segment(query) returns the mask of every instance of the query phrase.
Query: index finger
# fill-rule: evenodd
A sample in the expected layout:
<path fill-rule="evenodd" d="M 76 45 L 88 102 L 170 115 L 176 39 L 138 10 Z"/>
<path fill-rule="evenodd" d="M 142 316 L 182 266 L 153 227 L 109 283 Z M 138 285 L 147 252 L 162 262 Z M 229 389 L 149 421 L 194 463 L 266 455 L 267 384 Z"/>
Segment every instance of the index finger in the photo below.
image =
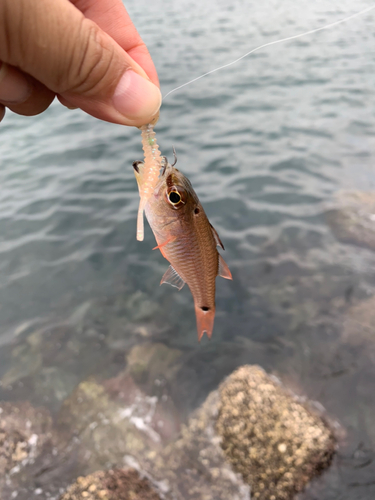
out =
<path fill-rule="evenodd" d="M 144 70 L 152 82 L 160 87 L 156 69 L 147 48 L 135 27 L 126 9 L 121 0 L 70 0 L 85 16 L 93 21 L 104 31 L 108 34 L 138 63 Z"/>

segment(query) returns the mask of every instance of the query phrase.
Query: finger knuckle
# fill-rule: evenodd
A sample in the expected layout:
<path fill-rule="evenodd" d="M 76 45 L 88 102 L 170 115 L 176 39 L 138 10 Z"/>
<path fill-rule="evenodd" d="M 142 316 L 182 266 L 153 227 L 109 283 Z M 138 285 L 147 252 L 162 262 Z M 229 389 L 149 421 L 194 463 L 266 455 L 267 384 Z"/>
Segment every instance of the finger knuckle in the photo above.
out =
<path fill-rule="evenodd" d="M 83 17 L 78 36 L 78 43 L 75 44 L 74 52 L 70 60 L 68 74 L 67 91 L 74 93 L 84 94 L 88 96 L 102 92 L 105 87 L 109 85 L 109 71 L 114 58 L 114 48 L 111 44 L 105 43 L 104 36 L 100 29 L 96 24 Z"/>

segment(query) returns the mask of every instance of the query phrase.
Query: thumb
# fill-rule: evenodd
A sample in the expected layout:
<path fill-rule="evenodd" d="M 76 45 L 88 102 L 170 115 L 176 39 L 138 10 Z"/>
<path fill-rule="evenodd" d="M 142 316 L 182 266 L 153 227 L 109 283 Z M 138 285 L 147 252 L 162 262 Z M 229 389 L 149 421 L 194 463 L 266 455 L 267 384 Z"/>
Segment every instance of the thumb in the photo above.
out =
<path fill-rule="evenodd" d="M 0 22 L 7 29 L 0 29 L 0 60 L 18 68 L 33 77 L 59 96 L 63 102 L 80 108 L 95 117 L 120 124 L 140 126 L 150 121 L 158 112 L 161 102 L 160 90 L 149 79 L 144 71 L 108 34 L 103 31 L 92 21 L 88 19 L 73 5 L 67 0 L 0 0 Z"/>

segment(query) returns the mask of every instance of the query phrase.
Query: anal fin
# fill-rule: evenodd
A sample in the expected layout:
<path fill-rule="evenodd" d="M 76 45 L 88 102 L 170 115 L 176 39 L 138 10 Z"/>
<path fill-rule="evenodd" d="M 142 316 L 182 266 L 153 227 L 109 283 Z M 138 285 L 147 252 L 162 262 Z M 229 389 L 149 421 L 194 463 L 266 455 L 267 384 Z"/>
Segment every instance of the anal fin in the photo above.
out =
<path fill-rule="evenodd" d="M 230 271 L 228 266 L 221 255 L 219 253 L 219 264 L 218 275 L 226 279 L 232 280 L 232 275 Z"/>
<path fill-rule="evenodd" d="M 179 275 L 174 268 L 170 265 L 169 267 L 163 276 L 161 280 L 160 285 L 164 283 L 167 283 L 181 290 L 184 286 L 185 282 Z"/>

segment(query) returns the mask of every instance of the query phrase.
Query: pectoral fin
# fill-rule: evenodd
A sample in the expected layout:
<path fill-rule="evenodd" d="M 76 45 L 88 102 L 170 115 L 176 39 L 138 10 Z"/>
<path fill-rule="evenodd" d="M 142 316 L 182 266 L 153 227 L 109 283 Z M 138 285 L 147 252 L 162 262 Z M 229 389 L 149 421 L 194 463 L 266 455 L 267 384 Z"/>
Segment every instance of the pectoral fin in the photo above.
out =
<path fill-rule="evenodd" d="M 175 237 L 171 237 L 169 238 L 162 243 L 153 248 L 152 250 L 160 249 L 160 250 L 169 243 L 174 241 L 175 239 Z"/>
<path fill-rule="evenodd" d="M 175 239 L 175 237 L 170 237 L 165 241 L 152 249 L 154 250 L 159 249 L 164 258 L 166 258 L 168 260 L 164 252 L 163 248 L 169 243 L 174 241 Z"/>
<path fill-rule="evenodd" d="M 214 227 L 210 224 L 213 235 L 217 246 L 219 246 L 224 250 L 225 250 L 224 246 L 217 232 Z"/>
<path fill-rule="evenodd" d="M 184 286 L 185 282 L 179 275 L 174 268 L 170 265 L 169 267 L 163 276 L 161 280 L 160 285 L 164 283 L 167 283 L 181 290 Z"/>
<path fill-rule="evenodd" d="M 228 266 L 221 255 L 219 253 L 219 266 L 218 275 L 226 279 L 232 280 L 232 275 L 230 271 Z"/>

